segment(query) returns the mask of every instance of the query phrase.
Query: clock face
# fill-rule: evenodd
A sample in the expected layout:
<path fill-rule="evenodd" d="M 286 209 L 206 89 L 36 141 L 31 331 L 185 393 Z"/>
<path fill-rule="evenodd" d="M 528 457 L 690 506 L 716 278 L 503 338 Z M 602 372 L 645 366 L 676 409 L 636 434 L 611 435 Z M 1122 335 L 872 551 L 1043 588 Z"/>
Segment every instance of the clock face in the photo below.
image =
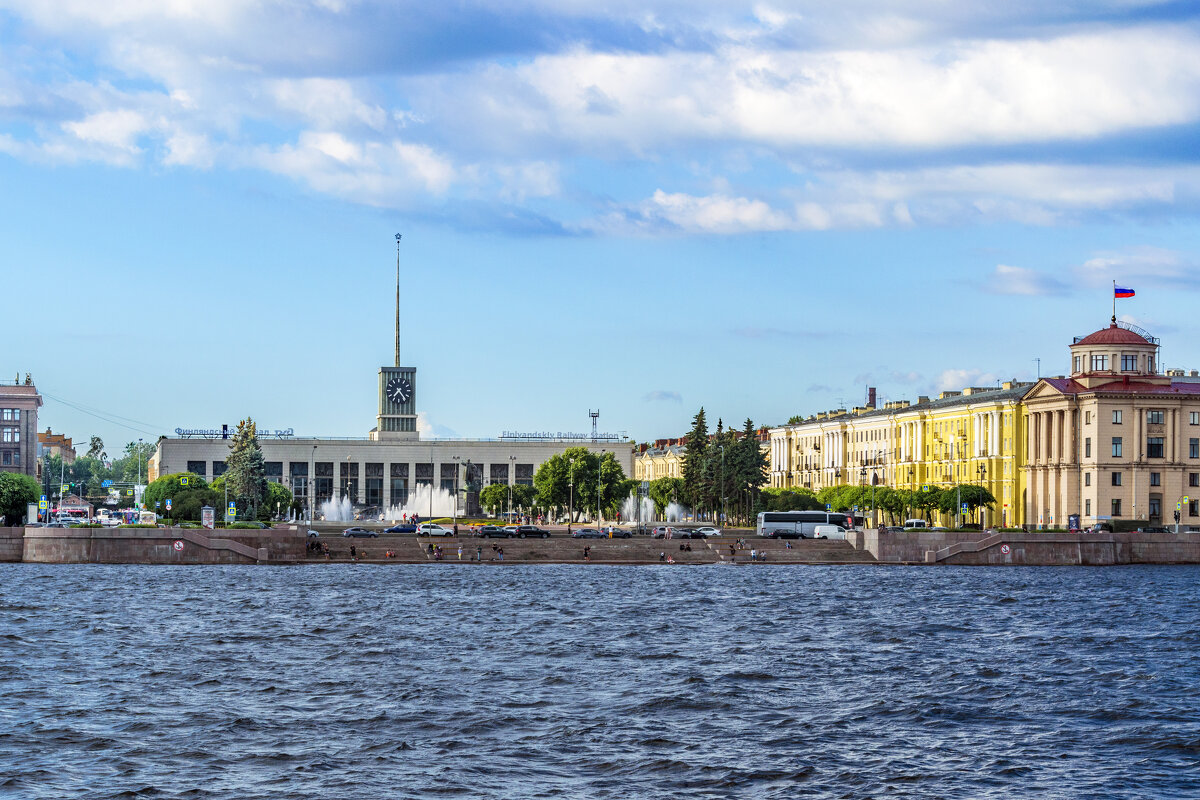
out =
<path fill-rule="evenodd" d="M 386 396 L 393 402 L 398 404 L 406 402 L 410 399 L 412 390 L 411 383 L 406 378 L 398 377 L 393 377 L 388 382 L 386 386 Z"/>

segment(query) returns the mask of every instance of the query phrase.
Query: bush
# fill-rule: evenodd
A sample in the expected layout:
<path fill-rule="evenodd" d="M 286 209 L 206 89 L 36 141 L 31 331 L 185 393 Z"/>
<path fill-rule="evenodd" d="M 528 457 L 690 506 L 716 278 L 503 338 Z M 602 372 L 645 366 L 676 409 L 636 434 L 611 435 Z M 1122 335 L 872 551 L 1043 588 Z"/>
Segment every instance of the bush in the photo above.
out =
<path fill-rule="evenodd" d="M 217 495 L 200 476 L 189 472 L 181 472 L 163 476 L 157 479 L 148 486 L 144 494 L 143 501 L 149 509 L 154 509 L 154 503 L 159 502 L 159 506 L 156 510 L 160 516 L 169 517 L 173 520 L 200 520 L 200 508 L 207 505 L 217 508 L 219 504 Z M 164 503 L 168 498 L 172 500 L 172 509 L 167 513 Z M 181 477 L 188 477 L 188 486 L 181 485 Z"/>
<path fill-rule="evenodd" d="M 0 515 L 5 516 L 5 524 L 9 526 L 19 525 L 26 515 L 28 504 L 37 502 L 40 495 L 40 488 L 36 480 L 30 476 L 18 473 L 0 473 Z"/>

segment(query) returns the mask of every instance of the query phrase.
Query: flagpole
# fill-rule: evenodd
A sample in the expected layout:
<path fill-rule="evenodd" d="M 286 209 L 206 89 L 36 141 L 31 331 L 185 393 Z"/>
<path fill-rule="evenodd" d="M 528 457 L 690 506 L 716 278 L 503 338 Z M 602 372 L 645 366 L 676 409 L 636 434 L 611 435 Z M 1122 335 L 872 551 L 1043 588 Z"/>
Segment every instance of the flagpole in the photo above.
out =
<path fill-rule="evenodd" d="M 1113 305 L 1112 324 L 1114 325 L 1116 324 L 1115 305 L 1115 301 L 1116 297 L 1115 292 L 1116 287 L 1115 286 L 1115 278 L 1113 281 Z"/>

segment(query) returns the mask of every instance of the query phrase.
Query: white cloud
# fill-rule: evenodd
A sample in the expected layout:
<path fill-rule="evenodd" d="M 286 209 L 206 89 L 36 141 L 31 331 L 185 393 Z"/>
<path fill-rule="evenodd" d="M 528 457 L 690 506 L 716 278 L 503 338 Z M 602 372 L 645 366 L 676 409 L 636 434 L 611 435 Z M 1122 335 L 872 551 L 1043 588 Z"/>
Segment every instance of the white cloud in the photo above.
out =
<path fill-rule="evenodd" d="M 371 105 L 359 99 L 349 81 L 320 78 L 295 79 L 268 81 L 267 86 L 279 108 L 297 112 L 317 128 L 330 129 L 345 125 L 364 125 L 369 128 L 378 131 L 383 129 L 388 120 L 388 112 L 377 105 Z"/>
<path fill-rule="evenodd" d="M 1030 296 L 1056 295 L 1064 293 L 1067 287 L 1059 280 L 1031 269 L 1007 265 L 999 264 L 984 285 L 985 291 L 996 294 Z"/>
<path fill-rule="evenodd" d="M 935 391 L 959 391 L 968 386 L 983 387 L 994 386 L 999 378 L 996 374 L 976 369 L 946 369 L 940 373 L 935 382 Z"/>
<path fill-rule="evenodd" d="M 1189 259 L 1177 251 L 1151 246 L 1135 246 L 1116 251 L 1101 252 L 1086 261 L 1076 269 L 1077 276 L 1086 285 L 1097 287 L 1114 282 L 1138 290 L 1141 286 L 1198 289 L 1200 285 L 1200 265 L 1194 257 Z"/>

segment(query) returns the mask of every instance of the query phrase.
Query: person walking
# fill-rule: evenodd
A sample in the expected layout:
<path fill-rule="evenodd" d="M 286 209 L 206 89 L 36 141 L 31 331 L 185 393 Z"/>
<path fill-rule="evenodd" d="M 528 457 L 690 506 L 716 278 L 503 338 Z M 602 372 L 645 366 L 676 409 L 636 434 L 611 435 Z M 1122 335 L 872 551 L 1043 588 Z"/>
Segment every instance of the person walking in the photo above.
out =
<path fill-rule="evenodd" d="M 499 547 L 497 551 L 500 563 L 504 561 L 504 552 L 503 547 Z"/>
<path fill-rule="evenodd" d="M 476 561 L 481 563 L 482 559 L 482 547 L 477 545 L 476 552 Z"/>
<path fill-rule="evenodd" d="M 460 561 L 461 563 L 463 553 L 463 549 L 461 543 L 458 546 L 457 551 L 458 561 Z"/>
<path fill-rule="evenodd" d="M 583 553 L 585 563 L 586 562 L 590 562 L 590 546 L 585 546 Z"/>
<path fill-rule="evenodd" d="M 357 557 L 356 548 L 353 544 L 352 546 L 351 544 L 350 551 L 351 561 L 356 560 Z"/>

